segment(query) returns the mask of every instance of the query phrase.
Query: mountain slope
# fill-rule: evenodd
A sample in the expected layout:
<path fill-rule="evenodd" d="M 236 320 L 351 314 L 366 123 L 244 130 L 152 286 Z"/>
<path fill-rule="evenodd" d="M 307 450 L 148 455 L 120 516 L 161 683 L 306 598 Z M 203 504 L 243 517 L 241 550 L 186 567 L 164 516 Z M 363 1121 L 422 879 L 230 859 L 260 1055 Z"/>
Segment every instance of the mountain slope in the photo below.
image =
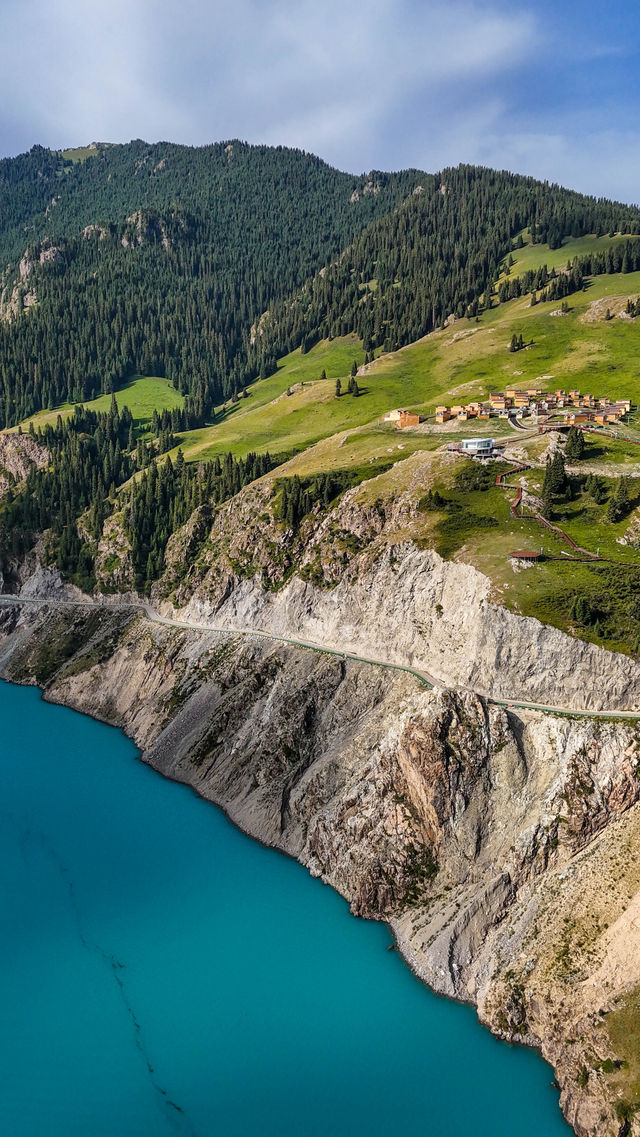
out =
<path fill-rule="evenodd" d="M 232 143 L 196 149 L 138 143 L 97 149 L 95 156 L 77 164 L 37 147 L 28 155 L 0 164 L 0 263 L 6 266 L 0 281 L 0 400 L 0 416 L 8 423 L 65 400 L 80 401 L 108 391 L 136 373 L 164 375 L 192 398 L 192 414 L 201 416 L 249 379 L 247 360 L 251 323 L 270 303 L 289 294 L 345 247 L 372 219 L 393 208 L 412 188 L 417 178 L 411 173 L 353 178 L 300 151 Z"/>
<path fill-rule="evenodd" d="M 466 166 L 434 175 L 412 171 L 353 178 L 300 151 L 228 143 L 195 149 L 163 143 L 151 146 L 139 141 L 123 146 L 100 146 L 81 163 L 37 147 L 22 157 L 0 163 L 0 263 L 5 265 L 0 288 L 0 419 L 7 425 L 62 402 L 87 400 L 116 388 L 136 374 L 164 375 L 189 399 L 185 412 L 188 425 L 204 422 L 218 404 L 259 375 L 271 374 L 279 355 L 319 338 L 356 332 L 368 351 L 375 347 L 393 348 L 421 337 L 451 313 L 473 310 L 497 277 L 516 233 L 530 225 L 536 238 L 558 245 L 566 234 L 639 230 L 640 213 L 631 207 L 588 198 L 526 178 Z"/>
<path fill-rule="evenodd" d="M 482 294 L 491 290 L 515 237 L 523 227 L 530 227 L 532 242 L 560 248 L 563 238 L 607 231 L 639 233 L 640 212 L 634 208 L 591 198 L 521 176 L 461 165 L 426 180 L 398 209 L 371 224 L 336 263 L 327 268 L 294 297 L 272 308 L 260 325 L 264 341 L 292 350 L 304 339 L 357 331 L 367 351 L 378 346 L 390 351 L 414 341 L 440 325 L 451 314 L 476 316 Z"/>

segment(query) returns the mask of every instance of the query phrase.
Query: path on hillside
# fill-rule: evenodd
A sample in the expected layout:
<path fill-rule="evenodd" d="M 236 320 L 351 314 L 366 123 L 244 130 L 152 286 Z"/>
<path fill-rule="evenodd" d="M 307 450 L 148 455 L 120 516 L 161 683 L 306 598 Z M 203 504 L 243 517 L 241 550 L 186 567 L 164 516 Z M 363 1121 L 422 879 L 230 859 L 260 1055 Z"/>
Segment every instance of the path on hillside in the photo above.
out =
<path fill-rule="evenodd" d="M 619 565 L 629 568 L 637 567 L 637 563 L 616 558 L 602 556 L 577 544 L 566 531 L 546 518 L 538 510 L 531 513 L 519 515 L 522 520 L 532 520 L 542 527 L 553 532 L 569 545 L 575 553 L 584 554 L 580 557 L 565 555 L 561 558 L 551 554 L 545 554 L 546 559 L 563 562 L 586 563 L 600 562 Z M 505 479 L 523 471 L 535 468 L 530 464 L 523 463 L 515 459 L 503 457 L 502 460 L 511 464 L 512 469 L 501 473 L 496 476 L 496 486 L 505 489 L 517 489 L 516 498 L 510 504 L 510 511 L 514 519 L 518 517 L 517 510 L 523 500 L 523 492 L 521 487 L 512 486 Z"/>
<path fill-rule="evenodd" d="M 62 608 L 69 607 L 115 610 L 141 611 L 149 621 L 165 626 L 206 633 L 210 632 L 231 636 L 258 637 L 312 651 L 408 674 L 417 679 L 425 686 L 446 688 L 450 685 L 434 677 L 425 671 L 384 660 L 363 657 L 335 646 L 329 647 L 311 641 L 282 636 L 259 629 L 244 629 L 198 624 L 188 621 L 182 621 L 160 616 L 148 603 L 101 603 L 89 600 L 78 600 L 35 598 L 28 598 L 7 594 L 0 594 L 0 605 L 39 605 Z M 492 703 L 508 709 L 523 709 L 595 719 L 640 719 L 640 710 L 593 710 L 577 709 L 566 706 L 542 704 L 515 698 L 511 699 L 493 697 L 485 692 L 462 688 Z"/>

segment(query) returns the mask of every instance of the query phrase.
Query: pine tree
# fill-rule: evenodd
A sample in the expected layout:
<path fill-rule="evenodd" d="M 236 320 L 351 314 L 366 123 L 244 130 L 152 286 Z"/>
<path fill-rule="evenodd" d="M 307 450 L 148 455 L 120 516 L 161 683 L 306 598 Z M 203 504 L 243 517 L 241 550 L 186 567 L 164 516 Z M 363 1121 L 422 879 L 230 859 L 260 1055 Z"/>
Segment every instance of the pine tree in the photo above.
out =
<path fill-rule="evenodd" d="M 580 460 L 584 454 L 585 445 L 583 432 L 574 426 L 569 428 L 564 452 L 566 458 L 574 460 Z"/>
<path fill-rule="evenodd" d="M 629 500 L 628 485 L 627 478 L 623 476 L 619 480 L 615 495 L 615 504 L 617 513 L 620 517 L 624 517 L 628 513 L 630 504 Z"/>
<path fill-rule="evenodd" d="M 552 493 L 559 494 L 565 492 L 567 479 L 566 477 L 564 459 L 561 451 L 556 451 L 551 461 L 550 468 L 550 485 Z"/>
<path fill-rule="evenodd" d="M 545 478 L 542 490 L 541 497 L 540 512 L 541 516 L 547 520 L 551 520 L 553 516 L 553 500 L 550 486 Z"/>

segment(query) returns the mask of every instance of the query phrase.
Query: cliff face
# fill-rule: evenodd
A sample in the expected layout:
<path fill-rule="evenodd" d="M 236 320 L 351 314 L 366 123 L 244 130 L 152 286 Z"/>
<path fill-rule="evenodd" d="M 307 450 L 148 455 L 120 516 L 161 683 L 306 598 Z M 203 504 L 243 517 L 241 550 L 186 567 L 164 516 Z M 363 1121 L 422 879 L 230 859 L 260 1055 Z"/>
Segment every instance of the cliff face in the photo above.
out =
<path fill-rule="evenodd" d="M 640 954 L 635 919 L 640 876 L 634 851 L 640 830 L 640 733 L 636 723 L 606 722 L 503 709 L 466 690 L 425 689 L 414 677 L 372 665 L 257 638 L 173 628 L 149 622 L 130 608 L 1 609 L 0 672 L 13 681 L 40 683 L 50 698 L 123 727 L 136 741 L 146 762 L 219 804 L 248 833 L 291 854 L 348 897 L 356 914 L 388 920 L 410 965 L 438 991 L 477 1003 L 483 1019 L 499 1034 L 540 1047 L 557 1070 L 565 1113 L 580 1135 L 638 1133 L 637 1118 L 623 1119 L 629 1091 L 610 1024 L 640 981 Z"/>
<path fill-rule="evenodd" d="M 48 450 L 28 435 L 9 434 L 4 432 L 0 432 L 0 497 L 6 493 L 7 489 L 23 481 L 32 467 L 42 468 L 49 460 Z"/>
<path fill-rule="evenodd" d="M 273 517 L 272 478 L 262 479 L 221 508 L 186 577 L 183 564 L 192 557 L 197 517 L 168 543 L 166 576 L 154 592 L 158 604 L 170 594 L 173 610 L 187 620 L 238 629 L 252 627 L 377 659 L 410 666 L 451 687 L 462 687 L 504 699 L 521 700 L 574 709 L 633 709 L 640 706 L 640 665 L 629 657 L 606 651 L 492 602 L 490 580 L 470 565 L 441 559 L 432 549 L 417 546 L 422 520 L 416 504 L 437 462 L 441 468 L 452 455 L 416 455 L 404 462 L 404 484 L 396 491 L 388 474 L 346 493 L 332 511 L 310 515 L 296 534 L 283 528 Z"/>

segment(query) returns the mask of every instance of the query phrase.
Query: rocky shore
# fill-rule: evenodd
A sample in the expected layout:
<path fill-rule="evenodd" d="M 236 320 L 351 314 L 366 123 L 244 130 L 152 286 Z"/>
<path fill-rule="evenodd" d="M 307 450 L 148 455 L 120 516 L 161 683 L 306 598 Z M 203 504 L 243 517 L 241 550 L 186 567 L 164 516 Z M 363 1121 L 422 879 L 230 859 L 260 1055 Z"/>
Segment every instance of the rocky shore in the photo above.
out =
<path fill-rule="evenodd" d="M 0 610 L 0 674 L 13 682 L 39 684 L 48 698 L 121 727 L 136 741 L 145 762 L 224 808 L 233 821 L 252 836 L 297 858 L 349 899 L 354 914 L 387 921 L 408 964 L 436 991 L 476 1004 L 483 1022 L 503 1038 L 537 1047 L 556 1069 L 564 1113 L 580 1137 L 640 1132 L 630 1105 L 626 1071 L 611 1024 L 640 982 L 640 955 L 635 917 L 640 878 L 634 854 L 640 834 L 640 727 L 635 721 L 617 722 L 506 709 L 467 689 L 445 686 L 429 690 L 407 674 L 265 639 L 157 625 L 124 604 L 62 609 L 53 605 Z M 422 578 L 446 600 L 445 567 L 423 552 Z M 393 569 L 401 581 L 417 581 L 416 550 L 398 548 Z M 327 593 L 306 582 L 303 597 L 309 620 L 322 620 Z M 244 581 L 224 600 L 246 629 L 251 626 Z M 36 574 L 25 587 L 26 593 L 62 595 L 54 574 Z M 377 563 L 359 595 L 375 595 L 377 574 L 393 570 Z M 299 617 L 291 593 L 277 604 L 291 622 Z M 551 644 L 565 640 L 567 656 L 582 646 L 548 628 Z M 190 611 L 205 616 L 204 602 L 191 601 Z M 271 601 L 267 595 L 259 614 L 262 627 Z"/>

